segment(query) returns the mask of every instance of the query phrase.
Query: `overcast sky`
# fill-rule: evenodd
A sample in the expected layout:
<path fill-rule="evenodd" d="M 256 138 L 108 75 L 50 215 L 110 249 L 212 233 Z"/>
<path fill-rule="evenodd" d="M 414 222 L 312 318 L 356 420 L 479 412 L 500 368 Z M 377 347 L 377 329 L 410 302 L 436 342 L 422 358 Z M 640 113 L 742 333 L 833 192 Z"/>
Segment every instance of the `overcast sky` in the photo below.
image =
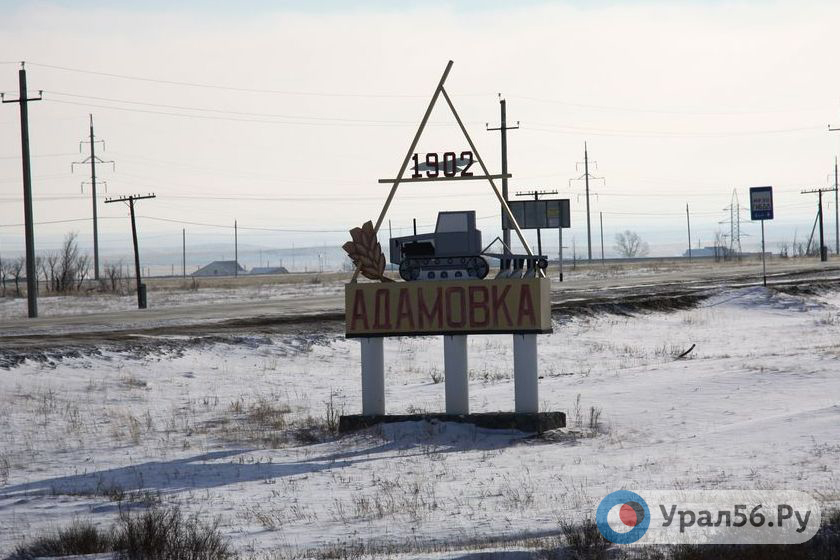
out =
<path fill-rule="evenodd" d="M 521 126 L 508 134 L 511 190 L 556 189 L 572 200 L 573 235 L 579 248 L 585 243 L 583 183 L 569 181 L 580 176 L 585 142 L 604 182 L 593 183 L 593 236 L 597 238 L 598 212 L 603 212 L 608 249 L 617 230 L 637 229 L 657 254 L 678 254 L 685 246 L 685 204 L 691 204 L 694 243 L 710 244 L 736 188 L 748 219 L 748 186 L 774 185 L 777 219 L 767 227 L 769 243 L 809 235 L 815 214 L 816 196 L 798 194 L 802 188 L 827 187 L 840 144 L 840 133 L 828 133 L 828 123 L 840 125 L 840 72 L 836 71 L 840 3 L 826 2 L 202 2 L 75 2 L 0 2 L 0 90 L 16 98 L 18 61 L 26 60 L 31 95 L 43 88 L 44 100 L 29 105 L 36 222 L 79 221 L 37 225 L 37 250 L 55 249 L 66 231 L 78 231 L 83 245 L 91 246 L 91 201 L 80 185 L 90 171 L 84 166 L 71 170 L 93 112 L 97 136 L 106 142 L 101 158 L 116 161 L 116 170 L 99 166 L 110 195 L 156 192 L 158 199 L 137 203 L 142 243 L 147 247 L 179 247 L 182 227 L 193 244 L 231 238 L 234 219 L 242 226 L 239 243 L 264 247 L 341 244 L 346 230 L 378 215 L 388 189 L 376 179 L 394 177 L 447 60 L 455 63 L 446 86 L 490 170 L 500 171 L 499 134 L 485 131 L 485 123 L 499 124 L 498 92 L 508 100 L 508 118 Z M 476 209 L 488 242 L 499 228 L 498 207 L 487 183 L 469 182 L 402 186 L 388 218 L 405 235 L 413 217 L 430 225 L 440 209 Z M 0 254 L 23 251 L 18 105 L 0 106 Z M 463 151 L 468 147 L 443 104 L 438 107 L 417 152 Z M 106 253 L 127 254 L 130 235 L 124 206 L 100 204 L 102 244 Z M 756 246 L 759 225 L 744 222 L 745 248 Z M 832 194 L 827 223 L 833 245 L 834 205 Z M 545 244 L 556 249 L 555 234 Z"/>

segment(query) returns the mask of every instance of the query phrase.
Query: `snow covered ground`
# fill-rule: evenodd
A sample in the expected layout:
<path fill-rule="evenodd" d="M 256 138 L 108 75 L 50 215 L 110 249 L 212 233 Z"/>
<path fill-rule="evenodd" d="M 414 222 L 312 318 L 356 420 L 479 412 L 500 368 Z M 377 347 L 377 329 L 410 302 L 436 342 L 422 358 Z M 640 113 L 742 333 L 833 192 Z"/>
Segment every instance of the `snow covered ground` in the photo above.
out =
<path fill-rule="evenodd" d="M 184 289 L 163 289 L 150 292 L 148 298 L 150 309 L 199 304 L 211 306 L 228 303 L 252 302 L 276 299 L 287 299 L 299 296 L 335 296 L 343 294 L 344 282 L 334 281 L 326 282 L 303 281 L 295 283 L 258 284 L 226 287 L 200 287 L 196 290 Z M 89 294 L 43 296 L 38 298 L 40 316 L 49 317 L 65 316 L 114 311 L 131 311 L 137 309 L 137 296 L 133 293 L 124 296 L 105 293 L 94 292 Z M 26 317 L 27 302 L 25 298 L 10 298 L 0 298 L 0 319 Z"/>
<path fill-rule="evenodd" d="M 209 520 L 219 517 L 224 532 L 241 551 L 304 550 L 356 542 L 395 543 L 424 558 L 441 543 L 454 547 L 473 540 L 555 533 L 559 522 L 592 518 L 600 498 L 615 489 L 794 489 L 809 492 L 826 505 L 840 505 L 840 293 L 796 297 L 752 287 L 724 292 L 689 310 L 631 316 L 568 317 L 556 323 L 554 334 L 539 337 L 543 410 L 564 410 L 574 430 L 541 439 L 450 424 L 407 423 L 320 442 L 317 429 L 331 410 L 360 411 L 358 343 L 332 335 L 258 336 L 200 340 L 171 338 L 156 348 L 148 344 L 29 361 L 0 373 L 0 556 L 25 539 L 79 518 L 110 526 L 121 507 L 174 503 Z M 386 398 L 389 413 L 444 409 L 442 340 L 430 337 L 386 340 Z M 513 410 L 511 336 L 473 336 L 469 338 L 472 411 Z M 674 358 L 695 343 L 688 360 Z"/>

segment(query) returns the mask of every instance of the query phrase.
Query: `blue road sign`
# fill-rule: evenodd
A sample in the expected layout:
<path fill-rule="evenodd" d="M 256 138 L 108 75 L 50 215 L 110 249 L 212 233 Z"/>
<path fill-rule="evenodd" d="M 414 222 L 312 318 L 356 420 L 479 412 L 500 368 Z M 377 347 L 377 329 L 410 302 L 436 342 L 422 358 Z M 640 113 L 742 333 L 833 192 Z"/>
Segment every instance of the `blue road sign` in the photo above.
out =
<path fill-rule="evenodd" d="M 755 221 L 762 220 L 771 220 L 774 218 L 772 188 L 771 186 L 764 186 L 762 187 L 754 187 L 750 188 L 750 200 L 751 220 Z"/>

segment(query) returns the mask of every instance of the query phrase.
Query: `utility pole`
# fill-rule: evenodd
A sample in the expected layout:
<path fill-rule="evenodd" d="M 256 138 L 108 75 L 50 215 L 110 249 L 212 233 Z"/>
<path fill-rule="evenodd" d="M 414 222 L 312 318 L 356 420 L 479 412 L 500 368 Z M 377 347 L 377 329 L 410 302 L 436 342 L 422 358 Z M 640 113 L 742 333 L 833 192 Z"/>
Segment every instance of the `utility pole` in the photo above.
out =
<path fill-rule="evenodd" d="M 138 299 L 138 309 L 146 309 L 147 305 L 146 298 L 146 290 L 141 280 L 141 272 L 137 236 L 134 206 L 135 201 L 140 200 L 157 198 L 153 193 L 146 195 L 132 195 L 115 199 L 106 199 L 104 203 L 128 202 L 130 211 L 135 264 L 137 293 Z"/>
<path fill-rule="evenodd" d="M 501 118 L 499 127 L 490 128 L 489 123 L 485 125 L 488 131 L 500 131 L 501 134 L 502 196 L 506 203 L 509 199 L 508 188 L 507 136 L 507 130 L 519 129 L 519 120 L 515 126 L 507 126 L 506 115 L 506 101 L 499 93 L 500 103 Z M 504 227 L 505 220 L 503 219 L 502 227 L 503 231 L 504 254 L 510 254 L 510 245 L 511 241 L 510 234 L 510 230 Z M 502 213 L 504 217 L 504 210 Z"/>
<path fill-rule="evenodd" d="M 186 254 L 185 231 L 185 227 L 182 231 L 182 274 L 185 279 L 186 276 Z"/>
<path fill-rule="evenodd" d="M 115 165 L 113 161 L 104 161 L 97 157 L 95 151 L 95 143 L 101 142 L 104 150 L 104 141 L 100 141 L 95 140 L 93 120 L 92 113 L 90 116 L 89 140 L 80 142 L 80 153 L 82 149 L 82 145 L 86 143 L 90 144 L 90 155 L 84 160 L 80 162 L 73 162 L 71 165 L 71 173 L 76 165 L 90 164 L 91 174 L 91 178 L 90 182 L 91 186 L 92 201 L 94 262 L 94 278 L 97 282 L 100 278 L 99 255 L 98 232 L 97 191 L 96 163 L 108 164 L 112 164 L 112 169 Z M 84 192 L 83 188 L 85 183 L 82 181 L 82 192 Z"/>
<path fill-rule="evenodd" d="M 585 158 L 584 162 L 585 166 L 585 177 L 586 199 L 587 227 L 588 249 L 588 260 L 592 261 L 591 238 L 590 215 L 589 183 L 588 156 L 587 144 L 585 141 Z"/>
<path fill-rule="evenodd" d="M 4 94 L 0 93 L 0 102 L 5 103 L 18 103 L 20 107 L 21 140 L 25 231 L 26 267 L 28 311 L 28 318 L 37 318 L 38 314 L 37 299 L 38 283 L 36 265 L 34 238 L 34 229 L 29 140 L 28 113 L 28 102 L 42 100 L 42 90 L 36 98 L 28 98 L 25 65 L 22 61 L 19 73 L 19 95 L 17 100 L 5 100 Z"/>
<path fill-rule="evenodd" d="M 584 161 L 577 163 L 576 168 L 582 163 L 584 166 L 584 174 L 578 178 L 570 180 L 570 187 L 572 181 L 585 181 L 586 211 L 587 235 L 588 262 L 592 260 L 591 220 L 590 211 L 590 179 L 604 181 L 604 177 L 596 177 L 590 174 L 589 171 L 588 147 L 585 141 L 584 157 Z M 597 169 L 597 162 L 592 162 L 596 169 Z"/>
<path fill-rule="evenodd" d="M 516 193 L 516 196 L 533 196 L 535 200 L 539 200 L 540 195 L 554 195 L 559 194 L 557 190 L 545 191 L 547 190 L 536 190 L 524 192 Z M 542 256 L 543 255 L 541 247 L 541 232 L 540 228 L 537 228 L 538 255 Z"/>
<path fill-rule="evenodd" d="M 388 222 L 389 234 L 389 241 L 388 245 L 389 249 L 389 261 L 390 259 L 390 248 L 391 244 L 390 241 L 393 237 L 391 220 L 389 218 Z M 394 270 L 394 266 L 395 266 L 392 262 L 390 265 L 390 269 L 393 273 Z"/>
<path fill-rule="evenodd" d="M 824 231 L 824 225 L 822 205 L 822 196 L 823 192 L 837 192 L 836 187 L 829 189 L 814 189 L 801 191 L 801 194 L 809 194 L 818 193 L 818 209 L 817 218 L 819 226 L 820 254 L 820 258 L 821 262 L 827 262 L 827 247 L 825 246 Z"/>
<path fill-rule="evenodd" d="M 603 212 L 599 212 L 600 226 L 600 231 L 601 253 L 601 259 L 602 265 L 605 264 L 604 247 L 603 223 Z"/>
<path fill-rule="evenodd" d="M 563 280 L 563 237 L 562 232 L 563 228 L 561 223 L 561 227 L 558 228 L 559 246 L 558 252 L 559 254 L 559 272 L 558 279 L 561 283 Z"/>
<path fill-rule="evenodd" d="M 835 249 L 837 255 L 840 255 L 840 199 L 838 196 L 838 168 L 837 157 L 835 157 L 835 237 L 836 245 Z M 832 128 L 829 124 L 828 130 L 831 132 L 835 132 L 840 131 L 840 128 Z"/>
<path fill-rule="evenodd" d="M 689 262 L 693 261 L 692 260 L 691 239 L 690 217 L 689 210 L 689 205 L 687 202 L 686 207 L 687 228 L 688 236 L 688 254 Z"/>
<path fill-rule="evenodd" d="M 234 226 L 235 232 L 235 276 L 238 276 L 239 263 L 238 262 L 238 225 L 236 219 Z"/>

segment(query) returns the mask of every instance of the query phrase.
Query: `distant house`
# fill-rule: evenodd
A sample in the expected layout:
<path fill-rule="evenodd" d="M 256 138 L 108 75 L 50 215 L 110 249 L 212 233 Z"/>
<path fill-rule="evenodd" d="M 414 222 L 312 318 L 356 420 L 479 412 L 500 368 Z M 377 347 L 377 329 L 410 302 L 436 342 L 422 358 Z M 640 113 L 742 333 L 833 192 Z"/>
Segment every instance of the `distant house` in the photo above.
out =
<path fill-rule="evenodd" d="M 289 272 L 285 267 L 280 266 L 276 267 L 255 267 L 250 270 L 249 274 L 254 275 L 269 275 L 284 274 L 288 274 Z"/>
<path fill-rule="evenodd" d="M 199 277 L 226 276 L 233 276 L 239 273 L 244 273 L 245 269 L 235 261 L 214 261 L 193 273 L 192 276 Z"/>

